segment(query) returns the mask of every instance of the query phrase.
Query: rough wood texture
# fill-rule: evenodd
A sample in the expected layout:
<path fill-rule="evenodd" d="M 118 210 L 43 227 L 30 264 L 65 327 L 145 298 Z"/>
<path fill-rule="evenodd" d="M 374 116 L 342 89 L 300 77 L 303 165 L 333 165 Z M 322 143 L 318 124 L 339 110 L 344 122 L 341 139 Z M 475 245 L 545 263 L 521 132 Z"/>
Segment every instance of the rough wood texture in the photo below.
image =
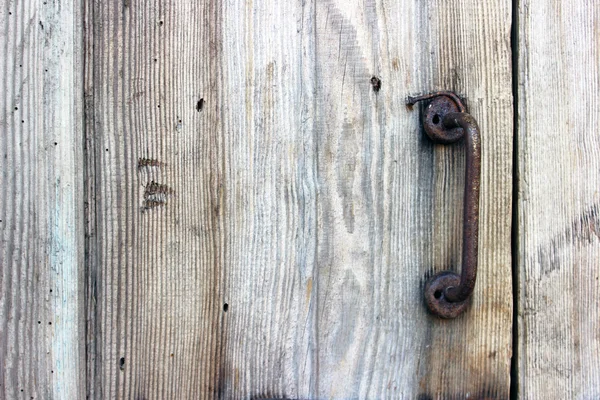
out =
<path fill-rule="evenodd" d="M 508 398 L 511 347 L 510 213 L 511 205 L 512 105 L 510 59 L 510 1 L 369 2 L 359 3 L 340 0 L 318 2 L 316 13 L 317 67 L 318 80 L 316 137 L 318 141 L 319 214 L 318 237 L 318 395 L 322 398 Z M 423 283 L 429 275 L 444 269 L 460 269 L 464 175 L 464 146 L 433 146 L 418 129 L 419 110 L 409 110 L 404 104 L 406 95 L 448 88 L 465 96 L 482 129 L 483 155 L 479 273 L 472 309 L 455 321 L 442 321 L 426 314 L 422 298 Z M 374 76 L 382 78 L 382 89 L 377 93 L 369 80 Z"/>
<path fill-rule="evenodd" d="M 519 0 L 519 41 L 518 200 L 518 326 L 519 344 L 518 353 L 519 399 L 600 399 L 600 210 L 600 162 L 599 103 L 600 33 L 599 29 L 600 3 L 586 0 L 564 2 Z"/>
<path fill-rule="evenodd" d="M 446 2 L 398 1 L 211 1 L 144 2 L 95 0 L 88 3 L 86 86 L 88 118 L 87 164 L 89 325 L 88 362 L 89 395 L 94 398 L 360 398 L 504 398 L 508 396 L 511 338 L 510 226 L 512 174 L 512 104 L 510 62 L 510 1 L 455 0 Z M 442 269 L 460 269 L 464 156 L 462 146 L 432 146 L 418 129 L 418 112 L 403 105 L 407 95 L 435 89 L 453 89 L 465 96 L 482 129 L 483 161 L 479 276 L 472 308 L 456 321 L 441 321 L 426 314 L 421 289 L 427 276 Z M 382 78 L 382 88 L 375 93 L 371 76 Z"/>
<path fill-rule="evenodd" d="M 225 109 L 218 96 L 221 83 L 221 8 L 208 1 L 155 2 L 99 1 L 88 4 L 86 11 L 88 56 L 85 81 L 89 124 L 94 131 L 88 138 L 88 175 L 94 179 L 88 183 L 88 201 L 94 208 L 87 227 L 90 238 L 88 258 L 91 319 L 89 325 L 88 395 L 92 398 L 197 398 L 219 392 L 222 353 L 224 349 L 223 322 L 224 226 L 224 134 L 221 114 Z"/>
<path fill-rule="evenodd" d="M 83 288 L 81 284 L 84 240 L 83 233 L 81 192 L 83 179 L 82 163 L 82 90 L 81 1 L 29 1 L 5 1 L 0 9 L 0 194 L 0 225 L 2 241 L 0 247 L 0 399 L 84 399 L 85 375 Z"/>
<path fill-rule="evenodd" d="M 314 313 L 311 305 L 316 229 L 314 165 L 312 88 L 314 63 L 310 13 L 297 2 L 266 1 L 253 3 L 212 1 L 144 2 L 96 1 L 88 11 L 93 27 L 88 37 L 92 70 L 86 82 L 94 117 L 89 172 L 97 180 L 90 188 L 90 201 L 96 207 L 90 220 L 90 283 L 96 307 L 91 328 L 96 338 L 89 366 L 92 398 L 225 398 L 310 393 L 313 380 Z"/>

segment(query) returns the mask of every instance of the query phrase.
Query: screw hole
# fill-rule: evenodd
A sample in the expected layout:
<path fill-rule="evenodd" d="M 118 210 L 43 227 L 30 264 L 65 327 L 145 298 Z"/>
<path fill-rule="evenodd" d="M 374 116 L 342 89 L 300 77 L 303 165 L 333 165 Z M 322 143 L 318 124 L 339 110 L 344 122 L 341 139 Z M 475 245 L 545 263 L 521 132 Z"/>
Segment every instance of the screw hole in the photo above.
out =
<path fill-rule="evenodd" d="M 439 124 L 441 120 L 440 116 L 437 114 L 433 116 L 432 122 L 435 124 Z"/>
<path fill-rule="evenodd" d="M 436 299 L 440 299 L 442 296 L 442 292 L 441 290 L 437 290 L 434 292 L 434 296 Z"/>

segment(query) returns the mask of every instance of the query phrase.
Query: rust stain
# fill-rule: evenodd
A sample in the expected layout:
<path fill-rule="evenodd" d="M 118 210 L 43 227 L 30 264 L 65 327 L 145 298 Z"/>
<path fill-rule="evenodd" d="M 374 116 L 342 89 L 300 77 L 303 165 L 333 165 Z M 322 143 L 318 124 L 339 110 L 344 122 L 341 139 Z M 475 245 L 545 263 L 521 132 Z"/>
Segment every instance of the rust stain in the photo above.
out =
<path fill-rule="evenodd" d="M 147 210 L 162 206 L 167 204 L 169 197 L 174 195 L 175 191 L 167 185 L 158 183 L 153 180 L 146 185 L 144 195 L 143 210 Z"/>
<path fill-rule="evenodd" d="M 152 167 L 163 168 L 166 164 L 163 163 L 155 159 L 149 158 L 139 158 L 138 160 L 138 164 L 137 166 L 138 170 L 142 170 L 144 168 L 148 168 Z"/>
<path fill-rule="evenodd" d="M 170 195 L 174 194 L 174 190 L 168 186 L 164 184 L 156 183 L 158 182 L 151 181 L 146 187 L 146 193 L 150 195 L 161 194 L 166 194 Z"/>
<path fill-rule="evenodd" d="M 307 282 L 306 289 L 306 302 L 308 303 L 311 297 L 313 284 L 313 279 L 314 278 L 310 277 Z"/>

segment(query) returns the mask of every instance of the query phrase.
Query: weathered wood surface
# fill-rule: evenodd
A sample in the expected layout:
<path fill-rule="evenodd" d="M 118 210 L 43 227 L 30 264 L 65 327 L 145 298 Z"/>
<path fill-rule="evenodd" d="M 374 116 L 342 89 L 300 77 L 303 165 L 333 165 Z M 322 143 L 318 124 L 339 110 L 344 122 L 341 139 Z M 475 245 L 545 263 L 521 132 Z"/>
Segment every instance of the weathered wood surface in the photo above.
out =
<path fill-rule="evenodd" d="M 341 0 L 316 3 L 317 119 L 315 129 L 318 159 L 318 320 L 318 398 L 508 398 L 511 348 L 510 212 L 511 206 L 512 107 L 510 57 L 510 1 L 376 2 L 359 3 Z M 424 138 L 417 125 L 418 111 L 404 106 L 406 95 L 444 89 L 454 90 L 465 96 L 482 129 L 483 157 L 479 273 L 472 310 L 454 321 L 442 321 L 427 315 L 422 302 L 423 282 L 432 274 L 448 268 L 460 269 L 464 175 L 464 146 L 436 146 Z M 382 89 L 376 94 L 368 81 L 372 75 L 382 77 Z"/>
<path fill-rule="evenodd" d="M 88 139 L 88 283 L 91 294 L 88 367 L 89 395 L 95 398 L 211 398 L 360 398 L 507 398 L 511 351 L 511 285 L 510 230 L 512 171 L 512 106 L 510 56 L 510 1 L 382 2 L 256 0 L 251 2 L 193 1 L 164 2 L 100 1 L 89 1 L 86 13 L 86 86 Z M 480 271 L 472 309 L 456 321 L 442 321 L 428 315 L 422 303 L 422 284 L 428 275 L 447 268 L 460 269 L 464 156 L 462 146 L 432 146 L 418 130 L 418 111 L 404 106 L 406 95 L 448 88 L 464 95 L 483 132 Z M 382 90 L 374 92 L 371 76 L 382 78 Z"/>
<path fill-rule="evenodd" d="M 83 178 L 82 125 L 82 69 L 81 2 L 76 0 L 64 1 L 6 1 L 0 8 L 0 226 L 2 241 L 0 245 L 0 399 L 82 399 L 85 394 L 85 362 L 82 270 L 84 244 L 81 195 Z"/>
<path fill-rule="evenodd" d="M 518 131 L 518 320 L 518 377 L 519 399 L 600 399 L 600 211 L 600 160 L 599 103 L 600 33 L 599 29 L 600 3 L 584 0 L 565 2 L 520 0 L 519 4 Z"/>
<path fill-rule="evenodd" d="M 147 2 L 87 0 L 83 9 L 77 2 L 14 2 L 1 10 L 3 47 L 2 150 L 2 275 L 0 301 L 2 394 L 6 397 L 67 398 L 191 398 L 210 397 L 402 398 L 507 397 L 511 347 L 510 232 L 512 147 L 509 33 L 510 5 L 507 1 L 391 2 L 285 2 L 265 0 L 250 2 Z M 461 146 L 434 147 L 418 132 L 418 111 L 405 108 L 405 95 L 444 88 L 464 94 L 483 131 L 480 273 L 472 309 L 457 321 L 440 321 L 426 314 L 420 295 L 427 275 L 448 267 L 459 268 L 464 155 Z M 85 147 L 83 139 L 81 71 L 85 71 Z M 81 22 L 85 23 L 85 61 L 81 56 Z M 370 82 L 372 75 L 383 79 L 381 90 L 376 92 Z M 88 330 L 83 341 L 84 305 Z"/>
<path fill-rule="evenodd" d="M 187 1 L 163 3 L 100 1 L 92 3 L 93 30 L 87 40 L 94 46 L 90 58 L 94 68 L 86 82 L 93 112 L 94 141 L 90 145 L 95 163 L 88 172 L 96 181 L 89 194 L 96 206 L 89 229 L 93 237 L 90 253 L 91 281 L 97 306 L 91 328 L 97 338 L 89 366 L 91 397 L 184 398 L 307 395 L 315 391 L 315 304 L 313 280 L 316 242 L 316 157 L 312 127 L 314 123 L 314 41 L 312 12 L 297 2 L 256 2 Z"/>
<path fill-rule="evenodd" d="M 86 37 L 88 64 L 85 81 L 89 125 L 94 130 L 88 141 L 88 175 L 94 179 L 88 183 L 88 202 L 95 207 L 89 217 L 88 283 L 95 307 L 90 309 L 88 373 L 88 395 L 92 398 L 194 398 L 219 392 L 219 378 L 225 367 L 221 364 L 222 352 L 226 350 L 223 304 L 225 237 L 229 229 L 224 218 L 225 200 L 225 139 L 222 114 L 228 106 L 221 101 L 222 72 L 221 53 L 222 9 L 217 2 L 138 2 L 120 1 L 91 1 L 86 9 Z"/>

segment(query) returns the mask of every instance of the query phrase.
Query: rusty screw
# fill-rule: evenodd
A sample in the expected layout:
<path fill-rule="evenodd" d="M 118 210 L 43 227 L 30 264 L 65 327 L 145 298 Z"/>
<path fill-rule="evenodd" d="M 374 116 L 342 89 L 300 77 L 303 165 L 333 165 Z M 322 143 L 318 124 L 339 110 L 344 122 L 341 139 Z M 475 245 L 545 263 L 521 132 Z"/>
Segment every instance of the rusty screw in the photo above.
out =
<path fill-rule="evenodd" d="M 428 280 L 425 286 L 425 298 L 427 306 L 433 314 L 443 318 L 455 318 L 466 310 L 472 295 L 476 280 L 478 261 L 479 202 L 480 186 L 481 162 L 481 149 L 479 128 L 475 119 L 467 113 L 464 105 L 458 96 L 451 92 L 444 91 L 416 97 L 408 97 L 407 104 L 412 105 L 419 101 L 431 100 L 423 110 L 422 117 L 423 126 L 426 133 L 434 143 L 451 144 L 465 137 L 466 141 L 466 165 L 464 197 L 463 254 L 461 276 L 451 271 L 445 271 L 437 274 Z"/>

